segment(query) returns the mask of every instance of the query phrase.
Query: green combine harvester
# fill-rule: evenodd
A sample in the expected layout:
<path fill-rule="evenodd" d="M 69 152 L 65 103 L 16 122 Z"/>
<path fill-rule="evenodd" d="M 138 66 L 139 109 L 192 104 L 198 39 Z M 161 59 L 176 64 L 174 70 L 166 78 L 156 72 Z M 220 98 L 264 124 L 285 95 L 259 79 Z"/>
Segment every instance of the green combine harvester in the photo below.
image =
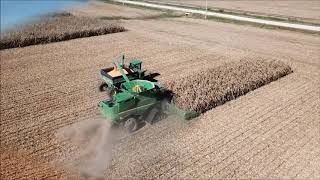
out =
<path fill-rule="evenodd" d="M 168 113 L 172 113 L 176 114 L 182 118 L 187 120 L 197 116 L 198 114 L 194 112 L 187 112 L 178 108 L 173 104 L 169 102 L 172 97 L 172 93 L 164 88 L 159 83 L 146 80 L 145 71 L 141 70 L 142 61 L 135 59 L 131 60 L 128 66 L 124 64 L 124 55 L 121 55 L 121 62 L 114 62 L 114 67 L 107 68 L 101 70 L 101 74 L 104 81 L 100 86 L 99 90 L 108 92 L 110 98 L 106 100 L 99 102 L 98 106 L 103 116 L 107 119 L 111 121 L 113 125 L 123 126 L 130 132 L 136 131 L 142 123 L 147 122 L 151 124 L 165 117 Z"/>

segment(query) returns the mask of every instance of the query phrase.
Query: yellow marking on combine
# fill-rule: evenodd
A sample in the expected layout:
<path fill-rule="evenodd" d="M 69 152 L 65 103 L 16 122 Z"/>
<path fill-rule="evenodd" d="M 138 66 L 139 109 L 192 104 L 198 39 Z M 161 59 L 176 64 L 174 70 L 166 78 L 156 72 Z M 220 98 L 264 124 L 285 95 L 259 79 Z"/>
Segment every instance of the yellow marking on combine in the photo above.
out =
<path fill-rule="evenodd" d="M 138 93 L 142 92 L 141 87 L 142 86 L 136 85 L 132 88 L 132 90 L 133 92 Z"/>

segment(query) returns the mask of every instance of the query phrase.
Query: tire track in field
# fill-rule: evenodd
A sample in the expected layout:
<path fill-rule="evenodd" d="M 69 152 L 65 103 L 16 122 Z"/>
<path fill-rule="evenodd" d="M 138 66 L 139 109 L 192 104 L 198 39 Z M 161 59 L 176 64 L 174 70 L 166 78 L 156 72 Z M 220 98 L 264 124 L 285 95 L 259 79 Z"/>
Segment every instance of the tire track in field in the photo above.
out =
<path fill-rule="evenodd" d="M 256 168 L 255 164 L 256 165 L 259 164 L 259 166 L 266 163 L 267 162 L 272 158 L 268 157 L 265 156 L 267 155 L 271 155 L 267 153 L 274 153 L 278 151 L 271 151 L 277 148 L 276 147 L 282 147 L 288 142 L 282 143 L 284 144 L 279 144 L 275 147 L 272 143 L 277 142 L 278 138 L 282 138 L 283 136 L 282 134 L 280 137 L 274 139 L 270 138 L 266 141 L 260 143 L 253 148 L 245 154 L 241 155 L 239 155 L 239 159 L 237 159 L 229 164 L 229 165 L 224 168 L 229 168 L 229 171 L 224 171 L 223 174 L 220 174 L 220 177 L 229 178 L 235 178 L 234 175 L 237 175 L 237 177 L 250 177 L 248 176 L 244 176 L 246 172 L 248 172 L 252 173 L 252 168 Z M 300 122 L 299 121 L 298 117 L 294 120 L 297 121 L 290 129 L 299 130 L 299 125 L 304 124 Z M 249 158 L 244 159 L 240 157 L 247 155 L 246 154 L 248 153 L 254 153 L 254 155 Z M 284 137 L 286 137 L 290 138 L 290 136 L 295 135 L 293 131 L 293 134 L 288 137 L 288 133 L 284 135 Z M 270 146 L 269 141 L 273 141 Z M 312 113 L 310 116 L 310 113 L 308 117 L 312 117 Z M 267 158 L 268 159 L 266 160 L 263 158 Z M 262 177 L 260 178 L 264 177 L 266 176 L 260 176 Z M 241 173 L 242 170 L 242 175 Z M 261 172 L 263 171 L 258 171 Z"/>
<path fill-rule="evenodd" d="M 40 122 L 37 124 L 33 124 L 33 126 L 27 128 L 23 128 L 18 132 L 14 132 L 11 134 L 6 135 L 6 139 L 2 140 L 2 144 L 6 144 L 7 146 L 11 146 L 13 142 L 15 146 L 16 145 L 24 145 L 20 143 L 28 144 L 31 143 L 28 141 L 35 141 L 39 139 L 41 140 L 41 136 L 39 135 L 46 135 L 52 133 L 52 131 L 53 130 L 53 131 L 59 128 L 59 127 L 55 126 L 57 125 L 56 121 L 57 119 L 56 117 L 54 118 L 50 118 Z M 73 117 L 75 113 L 82 113 L 85 112 L 86 114 L 88 109 L 90 113 L 91 111 L 92 113 L 92 107 L 88 108 L 84 107 L 80 107 L 73 111 L 70 112 L 64 116 L 64 120 L 67 120 L 62 124 L 68 124 L 77 120 L 75 116 L 75 118 L 71 118 L 72 115 Z M 51 131 L 47 130 L 46 127 L 50 129 L 52 129 Z M 44 128 L 35 128 L 39 126 Z M 55 114 L 50 114 L 49 117 Z"/>
<path fill-rule="evenodd" d="M 272 125 L 270 129 L 268 126 L 268 129 L 260 134 L 259 133 L 255 136 L 249 135 L 247 139 L 253 139 L 250 143 L 251 145 L 251 142 L 254 144 L 249 147 L 249 152 L 256 147 L 256 145 L 257 145 L 261 144 L 261 140 L 260 142 L 259 138 L 264 140 L 265 139 L 269 139 L 262 136 L 270 137 L 267 134 L 271 132 L 273 132 L 276 134 L 285 130 L 282 129 L 286 128 L 286 125 L 292 125 L 290 124 L 297 120 L 297 118 L 294 118 L 294 114 L 289 117 L 293 117 L 293 120 L 289 119 L 291 121 L 284 123 L 278 125 L 282 125 L 280 127 L 276 125 Z M 222 167 L 221 166 L 220 171 L 227 166 L 223 166 L 223 164 L 229 163 L 226 161 L 233 157 L 235 156 L 240 153 L 248 148 L 246 145 L 245 141 L 240 142 L 242 143 L 236 145 L 235 147 L 238 147 L 239 147 L 239 148 L 235 151 L 233 146 L 223 152 L 227 152 L 231 151 L 234 152 L 236 152 L 231 155 L 225 155 L 225 159 L 219 162 L 214 166 L 214 170 L 219 169 L 218 164 L 220 167 L 222 163 Z M 245 144 L 240 147 L 238 146 L 242 145 L 240 144 Z M 206 170 L 204 169 L 203 171 L 205 172 Z M 213 170 L 213 166 L 211 169 Z M 241 155 L 238 156 L 241 157 Z M 273 135 L 272 133 L 271 136 Z M 253 145 L 253 148 L 252 147 Z"/>
<path fill-rule="evenodd" d="M 236 152 L 239 150 L 243 150 L 242 146 L 239 148 L 235 151 L 233 151 L 234 147 L 238 147 L 246 140 L 254 139 L 252 141 L 256 140 L 261 134 L 259 134 L 258 132 L 256 137 L 251 137 L 253 136 L 249 134 L 243 141 L 239 141 L 242 143 L 238 144 L 234 145 L 236 146 L 231 146 L 230 149 L 231 150 L 235 153 Z M 214 151 L 210 151 L 210 152 L 205 154 L 206 159 L 222 159 L 220 158 L 210 158 L 209 154 L 211 154 L 211 152 L 216 152 Z M 270 126 L 272 127 L 267 129 L 269 130 L 265 131 L 266 132 L 271 130 L 273 131 L 278 129 L 274 127 L 278 126 L 277 125 L 277 124 L 274 126 Z M 271 118 L 269 117 L 268 117 L 262 122 L 264 123 L 268 123 L 265 125 L 272 125 L 270 121 L 264 121 Z M 207 165 L 204 163 L 206 161 L 202 161 L 203 167 Z M 248 134 L 246 133 L 251 131 L 247 131 L 243 133 L 240 135 Z M 258 129 L 263 129 L 267 127 L 263 127 L 260 123 L 261 128 Z M 231 155 L 226 155 L 225 155 L 227 158 L 231 157 Z M 230 150 L 224 150 L 226 151 L 221 151 L 223 152 L 227 152 Z M 228 146 L 222 146 L 221 147 L 225 148 Z M 186 170 L 185 168 L 184 171 L 188 172 L 187 168 Z M 220 146 L 219 148 L 219 152 L 221 152 Z M 221 156 L 224 157 L 224 155 L 223 153 Z M 276 120 L 275 123 L 277 123 L 277 119 L 274 120 Z M 231 140 L 227 142 L 232 142 Z M 263 133 L 262 133 L 263 136 L 265 134 Z M 222 161 L 221 161 L 222 163 L 225 159 Z M 202 168 L 200 167 L 200 169 L 204 169 Z M 233 157 L 234 154 L 232 154 Z M 216 163 L 219 164 L 219 163 L 220 162 Z M 204 171 L 205 173 L 205 168 Z M 291 107 L 293 107 L 292 105 Z M 287 110 L 286 108 L 285 110 Z M 252 130 L 251 128 L 250 130 Z M 234 140 L 233 138 L 232 140 Z M 247 143 L 243 143 L 245 144 Z M 228 145 L 230 145 L 229 143 Z M 216 149 L 218 149 L 217 147 Z M 202 157 L 204 157 L 203 155 Z M 201 159 L 200 157 L 199 159 Z M 243 146 L 244 147 L 245 145 Z"/>
<path fill-rule="evenodd" d="M 304 162 L 305 166 L 303 167 L 310 167 L 311 162 L 314 161 L 313 157 L 317 157 L 320 155 L 319 144 L 316 136 L 313 140 L 308 142 L 308 147 L 304 148 L 300 151 L 297 151 L 298 156 L 292 156 L 294 155 L 284 157 L 279 160 L 277 160 L 278 162 L 274 168 L 264 173 L 269 177 L 281 177 L 290 176 L 288 175 L 293 174 L 289 172 L 294 172 L 295 176 L 291 176 L 294 178 L 305 178 L 309 179 L 308 176 L 312 171 L 312 168 L 307 168 L 309 169 L 302 168 L 296 171 L 291 170 L 295 167 L 301 167 L 300 162 Z M 290 164 L 290 168 L 289 166 L 286 170 L 284 168 L 285 164 Z M 279 176 L 279 172 L 284 172 L 288 172 L 288 173 L 280 175 Z M 315 146 L 316 143 L 319 146 Z"/>
<path fill-rule="evenodd" d="M 90 96 L 94 97 L 98 97 L 98 95 L 91 96 L 93 95 L 91 94 L 83 94 L 87 91 L 75 91 L 71 94 L 66 95 L 57 93 L 58 92 L 53 91 L 53 93 L 51 90 L 51 94 L 49 96 L 46 94 L 37 98 L 35 101 L 27 102 L 26 103 L 21 105 L 25 110 L 31 109 L 35 111 L 37 111 L 39 110 L 34 108 L 38 107 L 36 108 L 42 108 L 38 106 L 42 106 L 48 104 L 49 106 L 53 104 L 58 103 L 64 102 L 65 103 L 60 105 L 60 106 L 65 108 L 68 107 L 63 104 L 76 103 L 77 103 L 76 99 L 83 101 L 83 97 L 86 97 L 88 102 L 93 102 L 93 100 L 91 100 Z M 17 111 L 18 108 L 17 106 L 17 109 L 13 109 L 10 111 L 14 112 Z M 46 99 L 49 97 L 51 99 Z M 15 117 L 10 117 L 13 118 Z"/>
<path fill-rule="evenodd" d="M 281 154 L 285 154 L 282 156 L 276 157 L 271 161 L 259 170 L 256 170 L 257 174 L 260 173 L 259 177 L 260 176 L 267 176 L 267 172 L 270 171 L 271 171 L 271 167 L 273 167 L 275 165 L 279 164 L 279 160 L 282 159 L 283 156 L 286 157 L 286 155 L 291 156 L 296 155 L 298 152 L 296 148 L 296 147 L 293 146 L 291 150 L 291 151 L 286 150 L 288 149 L 283 150 Z M 311 134 L 315 134 L 315 133 L 312 128 L 317 121 L 318 120 L 313 117 L 315 117 L 314 114 L 312 114 L 307 118 L 313 119 L 315 119 L 315 121 L 313 121 L 313 124 L 311 124 L 308 130 L 306 131 L 308 131 L 307 135 Z M 306 147 L 302 147 L 304 148 L 298 146 L 299 149 L 300 147 L 300 151 L 304 151 L 302 150 Z M 310 140 L 306 140 L 306 142 L 312 141 Z M 316 138 L 316 136 L 312 137 L 315 138 Z M 306 120 L 307 121 L 309 119 L 306 119 Z M 293 176 L 292 176 L 293 178 L 295 177 Z M 298 134 L 300 133 L 295 133 Z M 264 161 L 267 162 L 269 161 Z M 317 108 L 319 108 L 318 106 Z M 297 129 L 299 130 L 301 129 Z M 300 131 L 296 131 L 298 132 Z"/>
<path fill-rule="evenodd" d="M 287 115 L 285 117 L 281 116 L 281 118 L 285 119 L 289 118 L 287 117 L 288 113 L 283 114 L 285 113 L 282 113 L 282 115 Z M 298 121 L 299 123 L 300 120 L 297 116 L 294 121 Z M 263 143 L 258 143 L 260 144 L 253 146 L 256 147 L 260 147 L 257 145 L 259 145 Z M 306 112 L 302 111 L 303 113 L 309 112 L 307 111 L 309 110 L 305 111 Z M 301 109 L 299 110 L 301 111 Z M 300 114 L 299 116 L 301 116 Z M 246 165 L 245 167 L 247 167 Z M 297 124 L 296 123 L 296 125 L 297 125 Z"/>

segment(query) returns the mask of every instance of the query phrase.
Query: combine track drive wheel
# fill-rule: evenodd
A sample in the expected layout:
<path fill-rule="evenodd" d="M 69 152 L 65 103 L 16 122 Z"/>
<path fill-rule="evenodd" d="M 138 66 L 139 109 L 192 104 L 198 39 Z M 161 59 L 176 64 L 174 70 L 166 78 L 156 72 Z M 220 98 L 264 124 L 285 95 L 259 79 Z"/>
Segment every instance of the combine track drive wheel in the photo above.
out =
<path fill-rule="evenodd" d="M 124 126 L 128 131 L 130 133 L 134 132 L 135 131 L 138 129 L 138 123 L 136 119 L 132 117 L 130 118 L 129 118 L 125 121 Z"/>

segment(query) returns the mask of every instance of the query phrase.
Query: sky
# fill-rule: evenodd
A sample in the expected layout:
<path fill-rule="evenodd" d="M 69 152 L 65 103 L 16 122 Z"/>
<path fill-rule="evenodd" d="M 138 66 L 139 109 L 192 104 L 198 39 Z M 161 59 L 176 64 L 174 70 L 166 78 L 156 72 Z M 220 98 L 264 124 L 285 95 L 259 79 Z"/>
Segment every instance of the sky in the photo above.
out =
<path fill-rule="evenodd" d="M 41 15 L 59 10 L 61 10 L 67 7 L 80 4 L 81 3 L 86 1 L 84 0 L 0 0 L 1 2 L 1 31 L 3 31 L 13 27 L 16 25 L 27 22 Z"/>

